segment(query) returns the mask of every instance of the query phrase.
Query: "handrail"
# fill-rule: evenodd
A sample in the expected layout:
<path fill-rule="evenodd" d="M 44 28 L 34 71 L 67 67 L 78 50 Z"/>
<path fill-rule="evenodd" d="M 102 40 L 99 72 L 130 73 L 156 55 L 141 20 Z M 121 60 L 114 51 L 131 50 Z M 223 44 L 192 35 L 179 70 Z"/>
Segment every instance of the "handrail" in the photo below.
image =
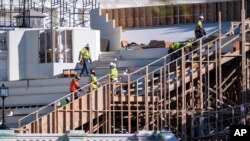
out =
<path fill-rule="evenodd" d="M 131 73 L 127 75 L 132 75 L 144 69 L 157 62 L 168 57 L 173 54 L 179 51 L 181 51 L 181 49 L 187 47 L 187 45 L 184 46 L 177 50 L 158 59 L 141 68 L 137 70 L 132 73 Z M 233 31 L 239 27 L 239 25 L 235 27 L 236 28 L 231 29 L 226 33 L 220 36 L 226 36 L 228 35 Z M 196 41 L 191 42 L 192 44 L 199 41 L 200 40 L 207 38 L 205 35 L 204 37 L 194 40 Z M 203 44 L 203 45 L 202 47 L 207 45 L 213 41 L 218 39 L 218 36 L 217 38 L 207 43 Z M 206 36 L 211 35 L 214 33 L 218 31 L 218 29 L 217 29 L 213 31 Z M 176 60 L 174 60 L 170 62 L 166 64 L 166 65 L 170 64 Z M 176 59 L 182 58 L 180 57 Z"/>
<path fill-rule="evenodd" d="M 131 75 L 138 72 L 151 65 L 161 60 L 162 59 L 164 59 L 169 56 L 181 50 L 181 47 L 180 49 L 176 50 L 175 51 L 160 58 L 156 60 L 141 68 L 137 70 L 132 73 L 128 74 Z M 204 37 L 194 40 L 196 41 L 191 42 L 192 44 L 199 41 L 200 40 L 207 38 L 206 37 L 205 35 Z M 217 29 L 213 31 L 206 36 L 211 35 L 214 33 L 218 31 L 218 29 Z M 187 45 L 186 45 L 182 47 L 183 48 L 187 47 Z"/>
<path fill-rule="evenodd" d="M 57 103 L 59 101 L 66 98 L 67 97 L 74 94 L 74 92 L 70 92 L 72 93 L 69 93 L 66 95 L 58 99 L 43 107 L 42 107 L 36 111 L 33 112 L 19 119 L 18 118 L 18 123 L 19 125 L 18 125 L 20 129 L 20 125 L 21 120 L 22 120 L 30 116 L 40 112 L 41 111 L 47 108 L 52 105 Z M 84 89 L 89 87 L 90 84 L 88 84 L 84 86 L 78 89 L 84 90 Z M 98 81 L 99 81 L 107 77 L 109 77 L 108 73 L 107 75 L 104 76 L 99 78 Z"/>

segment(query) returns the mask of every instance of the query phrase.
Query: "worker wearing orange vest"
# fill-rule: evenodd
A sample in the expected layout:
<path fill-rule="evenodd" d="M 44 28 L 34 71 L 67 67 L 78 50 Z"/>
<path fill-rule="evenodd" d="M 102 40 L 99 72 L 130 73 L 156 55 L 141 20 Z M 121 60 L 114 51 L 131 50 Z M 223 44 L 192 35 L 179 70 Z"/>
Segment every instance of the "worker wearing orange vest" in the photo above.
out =
<path fill-rule="evenodd" d="M 80 75 L 81 77 L 83 74 L 85 70 L 88 76 L 89 74 L 89 61 L 92 65 L 91 54 L 89 48 L 89 44 L 88 44 L 80 51 L 79 56 L 79 61 L 82 62 L 83 67 L 81 72 Z"/>
<path fill-rule="evenodd" d="M 80 85 L 79 82 L 80 78 L 79 76 L 75 76 L 74 79 L 73 78 L 70 84 L 69 92 L 72 93 L 73 93 L 75 99 L 79 98 L 78 97 Z M 64 106 L 70 102 L 71 100 L 71 95 L 68 96 L 57 103 L 57 106 Z"/>

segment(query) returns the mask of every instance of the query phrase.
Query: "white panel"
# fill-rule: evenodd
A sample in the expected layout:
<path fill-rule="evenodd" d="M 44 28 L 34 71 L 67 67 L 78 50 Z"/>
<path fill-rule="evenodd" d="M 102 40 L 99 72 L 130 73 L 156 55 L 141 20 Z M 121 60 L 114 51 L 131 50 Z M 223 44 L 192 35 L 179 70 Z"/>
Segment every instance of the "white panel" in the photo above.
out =
<path fill-rule="evenodd" d="M 108 18 L 106 14 L 102 15 L 100 15 L 99 9 L 93 9 L 95 10 L 91 10 L 90 17 L 91 18 L 90 21 L 91 28 L 100 30 L 101 34 L 101 38 L 107 39 L 110 40 L 110 48 L 108 48 L 112 51 L 117 50 L 121 50 L 121 38 L 122 28 L 120 27 L 115 27 L 115 23 L 112 19 L 112 21 L 108 21 Z"/>
<path fill-rule="evenodd" d="M 8 62 L 9 72 L 8 79 L 11 80 L 17 80 L 25 78 L 26 72 L 26 68 L 25 64 L 26 60 L 26 53 L 24 31 L 10 31 L 9 30 L 7 39 L 8 43 Z"/>
<path fill-rule="evenodd" d="M 98 60 L 99 55 L 100 51 L 100 31 L 87 29 L 82 29 L 80 30 L 73 30 L 73 58 L 73 62 L 76 63 L 78 62 L 79 52 L 86 44 L 89 44 L 90 46 L 91 57 L 93 61 Z"/>
<path fill-rule="evenodd" d="M 7 80 L 7 60 L 5 59 L 0 59 L 0 81 L 4 81 Z"/>

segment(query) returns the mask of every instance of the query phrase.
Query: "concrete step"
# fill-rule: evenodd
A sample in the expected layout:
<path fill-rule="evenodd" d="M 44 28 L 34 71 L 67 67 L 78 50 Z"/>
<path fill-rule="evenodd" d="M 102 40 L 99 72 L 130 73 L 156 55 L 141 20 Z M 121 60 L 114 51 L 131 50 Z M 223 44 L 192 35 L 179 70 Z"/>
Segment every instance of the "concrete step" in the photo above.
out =
<path fill-rule="evenodd" d="M 127 69 L 129 73 L 131 73 L 141 68 L 141 67 L 134 66 L 131 66 L 127 67 L 118 67 L 117 70 L 118 68 L 118 73 L 121 74 L 123 74 Z M 109 67 L 104 67 L 100 68 L 97 68 L 96 71 L 96 75 L 101 76 L 107 75 L 109 72 Z M 160 67 L 158 66 L 149 66 L 149 72 L 150 72 L 157 69 L 158 68 Z"/>
<path fill-rule="evenodd" d="M 130 66 L 139 67 L 143 67 L 154 61 L 158 59 L 159 58 L 150 58 L 146 59 L 141 59 L 125 60 L 121 60 L 119 61 L 117 66 L 120 67 L 132 67 Z M 164 61 L 163 63 L 163 60 L 160 61 L 153 64 L 156 65 L 163 65 Z"/>
<path fill-rule="evenodd" d="M 27 108 L 23 106 L 24 107 L 19 106 L 21 107 L 11 108 L 6 108 L 5 110 L 5 114 L 6 116 L 15 115 L 13 116 L 19 115 L 23 115 L 21 116 L 29 114 L 40 109 L 41 108 L 43 107 L 27 107 Z M 51 107 L 50 110 L 48 109 L 42 111 L 43 115 L 44 114 L 49 111 L 53 109 L 53 107 Z M 1 116 L 3 114 L 0 114 L 0 118 Z"/>
<path fill-rule="evenodd" d="M 64 96 L 69 93 L 50 93 L 46 94 L 42 93 L 44 94 L 30 94 L 18 96 L 10 96 L 5 99 L 5 103 L 6 107 L 15 106 L 22 105 L 20 106 L 31 105 L 46 105 Z M 2 104 L 2 100 L 0 103 L 1 104 Z"/>
<path fill-rule="evenodd" d="M 138 59 L 143 59 L 156 58 L 160 58 L 166 55 L 167 55 L 168 51 L 168 49 L 164 48 L 156 48 L 152 49 L 148 49 L 134 50 L 120 51 L 120 60 L 135 59 L 133 60 Z"/>
<path fill-rule="evenodd" d="M 62 86 L 50 86 L 52 87 L 47 86 L 43 87 L 43 86 L 39 87 L 35 87 L 19 88 L 13 88 L 9 89 L 9 95 L 12 96 L 30 95 L 42 94 L 55 93 L 68 93 L 69 91 L 69 83 L 68 85 Z"/>

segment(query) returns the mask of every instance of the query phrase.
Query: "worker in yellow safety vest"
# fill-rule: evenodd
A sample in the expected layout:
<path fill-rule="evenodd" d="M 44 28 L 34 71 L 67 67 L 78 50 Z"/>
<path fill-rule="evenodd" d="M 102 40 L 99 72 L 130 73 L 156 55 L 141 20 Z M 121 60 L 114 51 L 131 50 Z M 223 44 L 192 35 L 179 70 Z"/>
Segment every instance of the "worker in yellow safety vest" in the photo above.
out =
<path fill-rule="evenodd" d="M 116 64 L 112 62 L 110 64 L 110 69 L 109 74 L 112 82 L 117 82 L 118 80 L 118 71 L 116 67 Z"/>
<path fill-rule="evenodd" d="M 203 27 L 204 16 L 203 18 L 203 16 L 199 16 L 199 18 L 196 24 L 195 31 L 195 36 L 196 38 L 200 38 L 206 35 L 206 33 Z"/>
<path fill-rule="evenodd" d="M 95 72 L 93 71 L 91 71 L 91 74 L 89 78 L 88 83 L 90 86 L 89 85 L 90 91 L 94 90 L 98 88 L 99 83 L 96 76 L 95 77 Z"/>
<path fill-rule="evenodd" d="M 79 61 L 82 63 L 79 63 L 83 65 L 80 75 L 81 77 L 83 74 L 85 70 L 87 74 L 89 77 L 89 61 L 92 65 L 91 55 L 89 47 L 89 44 L 88 44 L 80 51 L 79 56 Z"/>
<path fill-rule="evenodd" d="M 177 41 L 177 42 L 172 43 L 170 46 L 169 51 L 168 49 L 168 54 L 173 53 L 172 54 L 170 57 L 170 61 L 172 61 L 180 56 L 180 55 L 179 51 L 178 51 L 174 53 L 171 52 L 173 52 L 181 48 L 181 46 L 180 42 Z"/>

